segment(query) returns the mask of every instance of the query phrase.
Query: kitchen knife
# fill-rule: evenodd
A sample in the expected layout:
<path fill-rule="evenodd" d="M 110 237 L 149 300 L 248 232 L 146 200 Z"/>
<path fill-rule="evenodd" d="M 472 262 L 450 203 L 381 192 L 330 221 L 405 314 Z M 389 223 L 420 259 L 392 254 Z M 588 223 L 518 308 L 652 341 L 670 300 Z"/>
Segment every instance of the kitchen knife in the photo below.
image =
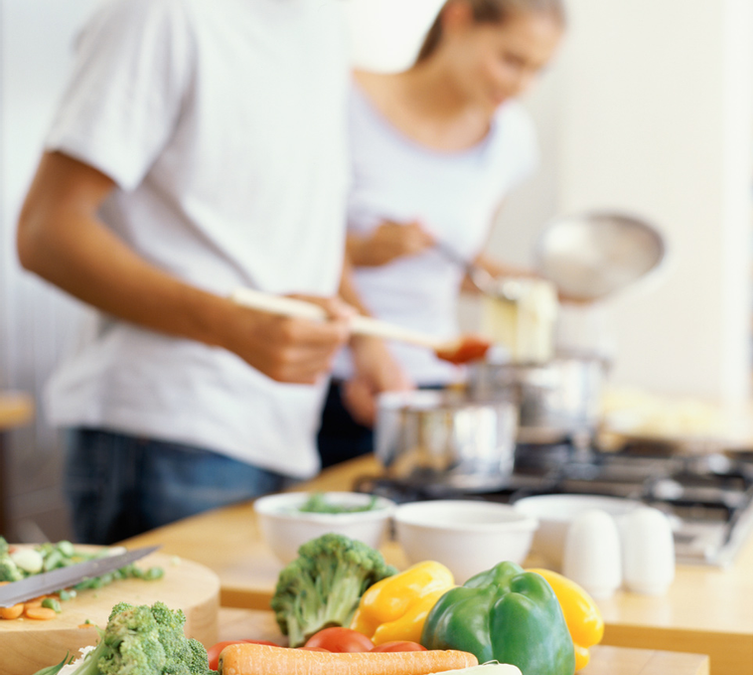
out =
<path fill-rule="evenodd" d="M 86 579 L 96 577 L 121 568 L 157 550 L 160 546 L 153 546 L 127 551 L 121 554 L 109 555 L 36 575 L 0 587 L 0 607 L 10 607 L 18 603 L 72 586 Z"/>

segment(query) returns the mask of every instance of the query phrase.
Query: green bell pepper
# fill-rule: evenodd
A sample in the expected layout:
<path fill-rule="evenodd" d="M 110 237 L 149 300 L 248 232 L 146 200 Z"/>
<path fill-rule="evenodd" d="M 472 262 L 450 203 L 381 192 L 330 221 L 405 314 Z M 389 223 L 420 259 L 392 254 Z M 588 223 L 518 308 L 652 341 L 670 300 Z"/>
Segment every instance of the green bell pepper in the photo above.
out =
<path fill-rule="evenodd" d="M 538 574 L 526 572 L 518 565 L 511 562 L 501 562 L 493 568 L 469 579 L 464 585 L 450 590 L 441 597 L 429 614 L 423 628 L 421 642 L 427 649 L 457 649 L 475 654 L 480 664 L 490 661 L 516 665 L 524 675 L 573 675 L 575 670 L 574 647 L 559 602 L 550 585 Z"/>

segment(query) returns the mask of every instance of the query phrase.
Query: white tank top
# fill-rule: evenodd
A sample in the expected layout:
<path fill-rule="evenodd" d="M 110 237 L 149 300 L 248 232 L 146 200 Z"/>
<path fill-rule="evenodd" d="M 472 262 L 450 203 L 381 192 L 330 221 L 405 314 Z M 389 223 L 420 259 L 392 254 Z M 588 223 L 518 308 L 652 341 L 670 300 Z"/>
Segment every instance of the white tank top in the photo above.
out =
<path fill-rule="evenodd" d="M 506 102 L 495 115 L 490 132 L 479 144 L 462 152 L 442 152 L 427 148 L 400 132 L 374 107 L 367 95 L 354 84 L 351 89 L 349 119 L 353 177 L 349 201 L 348 228 L 353 234 L 367 235 L 385 219 L 407 223 L 417 219 L 440 240 L 466 259 L 476 258 L 485 243 L 496 211 L 507 192 L 532 172 L 538 159 L 535 131 L 529 115 L 518 102 Z M 355 282 L 362 301 L 372 314 L 381 319 L 443 337 L 454 337 L 457 333 L 457 301 L 463 272 L 437 249 L 430 249 L 419 255 L 401 258 L 380 267 L 355 268 Z M 458 368 L 439 360 L 429 350 L 393 342 L 389 348 L 415 383 L 422 385 L 446 384 L 459 378 Z M 345 349 L 336 360 L 334 377 L 347 380 L 352 374 L 352 360 Z"/>

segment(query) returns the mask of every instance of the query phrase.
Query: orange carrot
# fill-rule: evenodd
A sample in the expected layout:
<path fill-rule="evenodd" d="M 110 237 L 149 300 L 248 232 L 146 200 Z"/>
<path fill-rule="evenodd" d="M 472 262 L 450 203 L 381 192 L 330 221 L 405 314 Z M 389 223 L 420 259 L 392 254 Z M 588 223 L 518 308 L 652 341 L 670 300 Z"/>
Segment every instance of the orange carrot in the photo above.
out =
<path fill-rule="evenodd" d="M 35 608 L 37 607 L 41 607 L 43 601 L 39 600 L 31 600 L 23 603 L 25 609 Z"/>
<path fill-rule="evenodd" d="M 405 652 L 370 652 L 330 653 L 246 643 L 230 645 L 223 650 L 219 659 L 219 675 L 354 675 L 423 675 L 478 665 L 476 657 L 469 653 L 452 650 L 436 650 Z"/>
<path fill-rule="evenodd" d="M 15 619 L 21 616 L 24 610 L 24 603 L 19 603 L 13 606 L 4 608 L 0 608 L 0 619 L 11 620 Z"/>
<path fill-rule="evenodd" d="M 56 618 L 57 614 L 53 609 L 42 607 L 32 607 L 24 608 L 24 614 L 27 618 L 37 620 L 48 620 Z"/>

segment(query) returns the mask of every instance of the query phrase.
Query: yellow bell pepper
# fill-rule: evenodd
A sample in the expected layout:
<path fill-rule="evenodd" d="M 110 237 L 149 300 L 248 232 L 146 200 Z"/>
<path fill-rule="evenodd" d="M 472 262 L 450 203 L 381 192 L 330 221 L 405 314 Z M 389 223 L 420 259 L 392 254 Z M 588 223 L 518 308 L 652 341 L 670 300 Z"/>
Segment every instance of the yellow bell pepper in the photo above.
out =
<path fill-rule="evenodd" d="M 426 561 L 412 566 L 402 572 L 386 578 L 371 586 L 363 595 L 349 627 L 366 635 L 377 645 L 394 641 L 407 641 L 420 642 L 423 626 L 428 614 L 442 595 L 455 586 L 453 576 L 448 568 L 438 562 Z"/>
<path fill-rule="evenodd" d="M 527 571 L 539 574 L 549 583 L 558 599 L 569 631 L 575 647 L 575 655 L 576 671 L 580 670 L 586 666 L 590 660 L 589 647 L 599 643 L 603 637 L 604 629 L 604 623 L 598 607 L 593 600 L 583 588 L 571 580 L 551 570 L 539 569 L 531 569 Z"/>

